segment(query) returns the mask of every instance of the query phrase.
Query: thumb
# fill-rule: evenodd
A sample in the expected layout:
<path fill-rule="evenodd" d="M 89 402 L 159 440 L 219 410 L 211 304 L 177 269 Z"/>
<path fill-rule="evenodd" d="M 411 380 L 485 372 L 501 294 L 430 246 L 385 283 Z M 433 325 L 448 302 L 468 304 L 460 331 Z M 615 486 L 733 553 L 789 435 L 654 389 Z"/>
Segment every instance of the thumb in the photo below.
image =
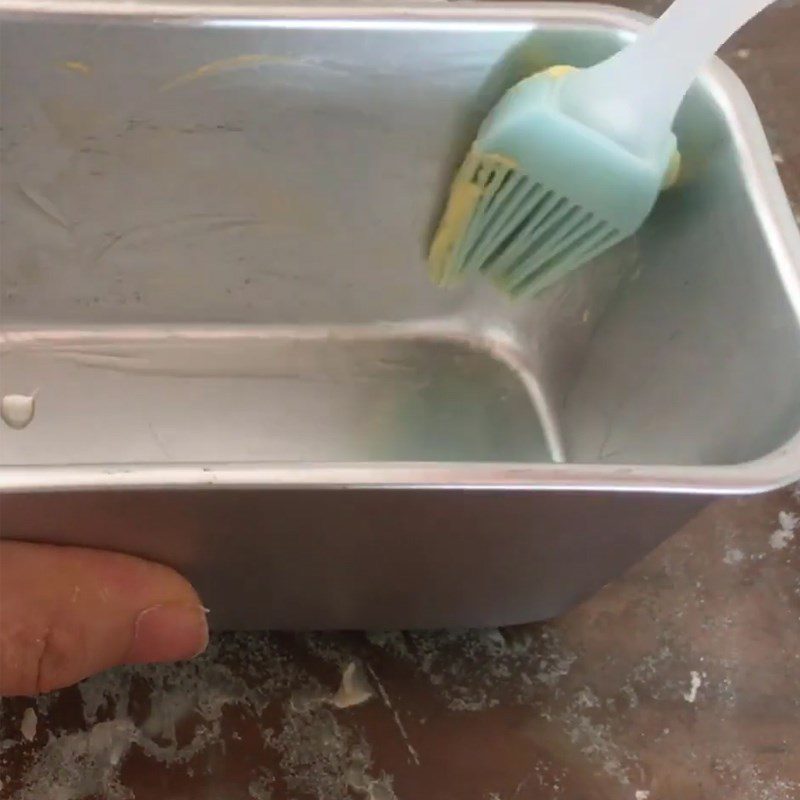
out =
<path fill-rule="evenodd" d="M 87 549 L 6 541 L 0 541 L 0 695 L 30 695 L 68 686 L 99 671 L 119 664 L 170 661 L 193 657 L 204 650 L 208 641 L 207 623 L 198 596 L 187 581 L 168 567 L 121 554 Z"/>

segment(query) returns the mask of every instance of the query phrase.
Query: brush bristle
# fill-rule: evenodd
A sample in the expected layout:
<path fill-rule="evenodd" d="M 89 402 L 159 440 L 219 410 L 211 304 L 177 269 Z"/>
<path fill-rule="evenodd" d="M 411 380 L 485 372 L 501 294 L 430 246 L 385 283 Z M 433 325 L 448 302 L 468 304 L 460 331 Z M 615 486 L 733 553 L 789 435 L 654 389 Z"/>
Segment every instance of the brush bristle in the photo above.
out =
<path fill-rule="evenodd" d="M 479 272 L 487 276 L 500 289 L 511 295 L 539 292 L 572 270 L 583 265 L 622 238 L 618 230 L 594 213 L 524 174 L 510 160 L 471 153 L 464 163 L 455 180 L 448 205 L 430 251 L 432 279 L 441 284 L 452 283 L 467 274 Z"/>

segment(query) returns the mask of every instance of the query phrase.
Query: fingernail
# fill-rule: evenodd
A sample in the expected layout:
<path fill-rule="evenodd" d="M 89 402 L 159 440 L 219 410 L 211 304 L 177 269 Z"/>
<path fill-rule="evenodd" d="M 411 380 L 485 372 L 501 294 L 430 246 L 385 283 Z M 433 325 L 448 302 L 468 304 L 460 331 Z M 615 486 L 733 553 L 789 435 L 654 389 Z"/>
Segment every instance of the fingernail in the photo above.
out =
<path fill-rule="evenodd" d="M 174 661 L 194 658 L 206 649 L 208 642 L 208 629 L 205 611 L 200 605 L 165 604 L 151 607 L 140 612 L 135 621 L 133 643 L 125 663 L 149 663 Z"/>

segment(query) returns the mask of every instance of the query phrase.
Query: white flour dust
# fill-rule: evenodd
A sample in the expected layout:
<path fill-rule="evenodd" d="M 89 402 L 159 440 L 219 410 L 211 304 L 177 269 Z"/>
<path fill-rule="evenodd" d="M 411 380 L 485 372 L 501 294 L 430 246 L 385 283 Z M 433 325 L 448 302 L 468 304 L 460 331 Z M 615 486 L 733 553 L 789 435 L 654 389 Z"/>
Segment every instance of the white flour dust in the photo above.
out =
<path fill-rule="evenodd" d="M 554 688 L 569 672 L 578 655 L 565 649 L 550 630 L 542 629 L 535 638 L 529 630 L 500 632 L 497 628 L 489 630 L 392 633 L 368 634 L 372 644 L 414 665 L 437 687 L 451 710 L 470 712 L 493 708 L 505 701 L 524 702 L 545 687 Z M 511 680 L 512 676 L 519 676 L 519 680 Z"/>
<path fill-rule="evenodd" d="M 691 671 L 690 676 L 690 686 L 688 691 L 683 693 L 683 697 L 686 702 L 692 704 L 696 701 L 699 689 L 702 687 L 703 681 L 701 674 L 697 671 Z"/>
<path fill-rule="evenodd" d="M 771 547 L 776 550 L 780 550 L 784 549 L 794 540 L 797 529 L 800 527 L 800 515 L 786 511 L 780 511 L 778 517 L 778 526 L 769 537 L 769 542 Z"/>
<path fill-rule="evenodd" d="M 265 776 L 260 777 L 252 780 L 248 786 L 248 793 L 251 800 L 272 800 L 272 792 L 270 786 L 271 782 L 269 778 Z"/>
<path fill-rule="evenodd" d="M 391 713 L 395 724 L 413 762 L 418 766 L 420 765 L 420 759 L 418 753 L 412 744 L 407 731 L 401 719 L 399 711 L 395 708 L 385 688 L 374 669 L 370 668 L 370 672 L 377 685 L 384 704 Z"/>
<path fill-rule="evenodd" d="M 720 772 L 724 771 L 735 779 L 740 791 L 737 797 L 746 800 L 796 800 L 800 795 L 800 782 L 793 779 L 774 775 L 767 775 L 758 764 L 753 762 L 752 754 L 746 750 L 737 748 L 717 765 L 716 771 Z"/>
<path fill-rule="evenodd" d="M 37 702 L 39 747 L 10 800 L 78 800 L 95 795 L 108 800 L 128 800 L 134 791 L 121 780 L 128 756 L 160 763 L 191 776 L 224 756 L 223 746 L 254 735 L 256 748 L 263 747 L 264 759 L 245 775 L 245 795 L 252 800 L 279 800 L 282 793 L 289 797 L 318 797 L 327 800 L 397 800 L 392 777 L 376 766 L 372 748 L 359 718 L 387 714 L 412 771 L 426 758 L 418 742 L 426 720 L 415 715 L 401 689 L 388 678 L 385 662 L 423 677 L 445 712 L 473 713 L 504 706 L 525 710 L 521 733 L 532 744 L 530 769 L 520 784 L 519 798 L 536 783 L 549 799 L 568 798 L 568 780 L 556 761 L 540 755 L 541 742 L 556 741 L 564 751 L 579 754 L 600 780 L 619 787 L 630 800 L 649 800 L 646 767 L 639 760 L 640 747 L 629 735 L 637 717 L 654 704 L 672 709 L 677 698 L 692 704 L 719 696 L 725 679 L 702 662 L 689 662 L 679 641 L 655 639 L 632 665 L 610 657 L 596 676 L 579 667 L 589 645 L 577 640 L 575 644 L 551 625 L 512 629 L 452 632 L 373 633 L 366 636 L 334 634 L 270 635 L 237 634 L 215 637 L 208 654 L 185 664 L 117 669 L 80 684 L 84 729 L 56 728 L 48 723 L 47 698 Z M 0 736 L 0 759 L 22 746 L 18 717 L 12 730 Z"/>
<path fill-rule="evenodd" d="M 372 693 L 358 665 L 344 671 L 341 687 L 326 686 L 311 673 L 294 665 L 291 655 L 271 636 L 228 635 L 214 640 L 208 652 L 196 660 L 173 665 L 152 665 L 116 669 L 90 679 L 78 685 L 85 725 L 77 730 L 38 725 L 47 742 L 35 752 L 11 800 L 79 800 L 96 795 L 108 800 L 128 800 L 135 795 L 120 777 L 127 757 L 133 753 L 194 775 L 196 763 L 206 763 L 225 747 L 223 720 L 243 730 L 255 724 L 263 732 L 263 747 L 271 751 L 271 763 L 278 763 L 283 782 L 291 795 L 324 797 L 328 800 L 351 800 L 355 795 L 370 800 L 396 800 L 391 776 L 374 771 L 370 746 L 348 716 L 350 706 L 366 701 Z M 16 748 L 36 734 L 36 715 L 31 707 L 25 713 L 18 738 L 3 741 L 0 759 L 13 756 Z M 257 767 L 247 786 L 251 800 L 272 800 L 272 775 Z M 46 699 L 39 706 L 40 714 L 50 701 Z M 261 723 L 268 715 L 272 728 Z M 335 697 L 344 710 L 336 708 Z"/>
<path fill-rule="evenodd" d="M 119 773 L 120 763 L 129 750 L 137 734 L 134 724 L 129 720 L 114 720 L 98 723 L 88 730 L 53 735 L 39 752 L 27 773 L 23 787 L 13 795 L 13 800 L 76 800 L 102 793 L 104 800 L 126 800 L 133 797 L 133 793 L 122 785 Z"/>
<path fill-rule="evenodd" d="M 723 559 L 724 563 L 732 566 L 742 562 L 745 557 L 743 551 L 737 548 L 728 548 L 725 552 Z"/>
<path fill-rule="evenodd" d="M 611 725 L 601 719 L 606 698 L 601 698 L 591 686 L 568 686 L 571 670 L 579 656 L 567 648 L 552 629 L 543 626 L 534 633 L 530 629 L 396 634 L 370 634 L 370 642 L 409 662 L 424 673 L 441 694 L 449 709 L 469 713 L 493 708 L 505 702 L 531 709 L 530 738 L 539 740 L 541 726 L 560 732 L 566 742 L 581 753 L 602 772 L 622 785 L 629 786 L 633 775 L 639 776 L 635 756 L 623 746 Z M 539 785 L 554 797 L 561 797 L 562 778 L 538 775 Z M 665 656 L 659 652 L 642 670 L 655 669 L 662 659 L 669 664 L 669 651 Z M 644 674 L 630 676 L 630 695 L 634 694 L 633 683 L 644 681 Z M 530 776 L 537 776 L 538 762 L 533 762 Z"/>

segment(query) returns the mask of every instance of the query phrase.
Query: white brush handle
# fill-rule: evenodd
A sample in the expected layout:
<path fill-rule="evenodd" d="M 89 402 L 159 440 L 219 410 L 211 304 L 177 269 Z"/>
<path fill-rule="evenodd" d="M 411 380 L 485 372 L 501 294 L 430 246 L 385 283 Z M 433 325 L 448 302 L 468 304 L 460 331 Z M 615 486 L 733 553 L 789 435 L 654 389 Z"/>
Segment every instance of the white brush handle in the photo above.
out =
<path fill-rule="evenodd" d="M 675 0 L 661 17 L 642 32 L 634 42 L 604 62 L 575 74 L 566 82 L 562 96 L 564 110 L 613 138 L 633 153 L 648 158 L 662 151 L 681 102 L 699 71 L 726 40 L 749 20 L 775 0 Z"/>

